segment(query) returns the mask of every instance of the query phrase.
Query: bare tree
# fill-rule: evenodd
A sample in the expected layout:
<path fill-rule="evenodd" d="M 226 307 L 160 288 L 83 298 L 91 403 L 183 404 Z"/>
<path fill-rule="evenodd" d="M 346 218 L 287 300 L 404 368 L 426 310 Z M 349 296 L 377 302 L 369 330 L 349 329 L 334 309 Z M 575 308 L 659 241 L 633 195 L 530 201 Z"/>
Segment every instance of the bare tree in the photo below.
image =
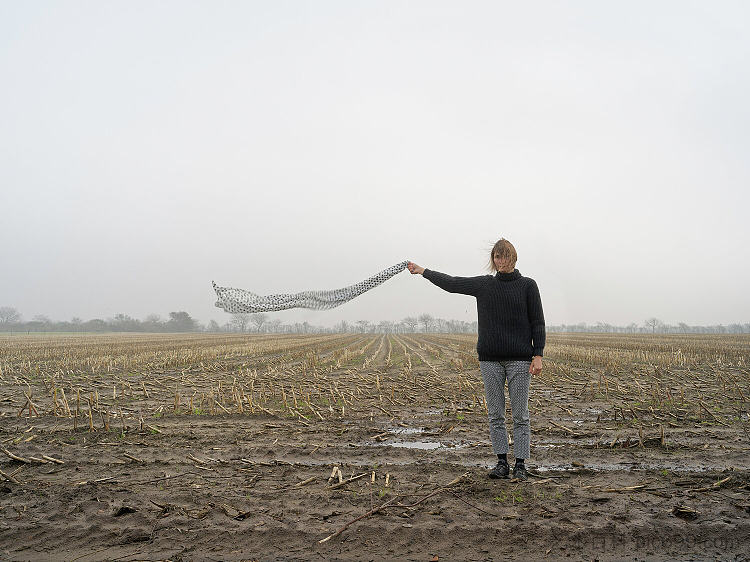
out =
<path fill-rule="evenodd" d="M 250 319 L 252 323 L 256 326 L 256 332 L 260 332 L 262 327 L 268 319 L 268 315 L 264 313 L 255 313 L 250 315 Z"/>
<path fill-rule="evenodd" d="M 415 331 L 419 321 L 417 318 L 411 317 L 407 317 L 402 320 L 402 323 L 406 325 L 412 333 Z"/>
<path fill-rule="evenodd" d="M 21 315 L 16 309 L 12 307 L 2 306 L 0 309 L 0 323 L 5 324 L 19 322 L 21 319 Z"/>
<path fill-rule="evenodd" d="M 141 324 L 142 328 L 148 331 L 153 332 L 157 332 L 164 331 L 165 327 L 165 323 L 162 319 L 161 316 L 155 313 L 150 313 L 152 314 L 147 315 Z"/>
<path fill-rule="evenodd" d="M 660 327 L 663 326 L 663 322 L 660 320 L 654 317 L 647 319 L 644 323 L 646 327 L 651 327 L 652 329 L 652 333 L 655 333 L 655 330 Z"/>
<path fill-rule="evenodd" d="M 197 321 L 190 316 L 190 314 L 185 311 L 174 311 L 169 313 L 169 319 L 166 323 L 165 327 L 170 331 L 177 332 L 186 332 L 195 331 L 197 327 Z"/>
<path fill-rule="evenodd" d="M 245 332 L 247 325 L 249 321 L 249 314 L 245 313 L 236 313 L 232 314 L 231 325 L 232 329 L 241 332 Z"/>
<path fill-rule="evenodd" d="M 385 333 L 389 333 L 393 332 L 394 323 L 392 321 L 384 320 L 379 322 L 378 327 L 378 331 L 381 332 Z"/>
<path fill-rule="evenodd" d="M 431 330 L 434 322 L 433 317 L 429 314 L 425 313 L 419 316 L 419 321 L 423 324 L 424 328 L 424 332 L 427 332 Z"/>
<path fill-rule="evenodd" d="M 81 328 L 83 324 L 83 320 L 79 317 L 73 317 L 70 322 L 75 331 L 77 332 L 81 331 Z"/>

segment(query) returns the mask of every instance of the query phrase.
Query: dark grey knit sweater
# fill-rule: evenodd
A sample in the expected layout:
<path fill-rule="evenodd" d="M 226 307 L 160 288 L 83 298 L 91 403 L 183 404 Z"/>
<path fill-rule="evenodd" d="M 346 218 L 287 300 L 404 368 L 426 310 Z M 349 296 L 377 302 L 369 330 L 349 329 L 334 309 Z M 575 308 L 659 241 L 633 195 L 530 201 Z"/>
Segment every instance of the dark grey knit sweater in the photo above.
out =
<path fill-rule="evenodd" d="M 510 273 L 497 272 L 495 276 L 487 275 L 472 277 L 455 277 L 425 268 L 423 276 L 437 286 L 449 292 L 474 296 L 477 300 L 478 324 L 478 336 L 477 351 L 480 361 L 523 360 L 531 360 L 534 355 L 542 356 L 546 335 L 542 305 L 537 283 L 531 278 L 522 276 L 517 269 Z"/>

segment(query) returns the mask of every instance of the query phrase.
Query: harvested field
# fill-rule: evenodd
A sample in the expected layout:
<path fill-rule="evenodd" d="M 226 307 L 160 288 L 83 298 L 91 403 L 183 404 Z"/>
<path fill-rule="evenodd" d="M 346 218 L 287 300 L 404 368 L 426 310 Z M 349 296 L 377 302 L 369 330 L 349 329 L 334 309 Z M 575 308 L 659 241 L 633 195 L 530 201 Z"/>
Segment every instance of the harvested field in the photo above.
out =
<path fill-rule="evenodd" d="M 482 383 L 474 350 L 477 336 L 436 334 L 248 335 L 149 335 L 0 336 L 0 557 L 13 560 L 308 559 L 489 560 L 506 555 L 521 559 L 746 559 L 750 535 L 750 418 L 750 336 L 705 336 L 549 334 L 543 374 L 531 380 L 532 447 L 528 482 L 488 480 L 485 472 L 495 463 L 489 439 Z"/>

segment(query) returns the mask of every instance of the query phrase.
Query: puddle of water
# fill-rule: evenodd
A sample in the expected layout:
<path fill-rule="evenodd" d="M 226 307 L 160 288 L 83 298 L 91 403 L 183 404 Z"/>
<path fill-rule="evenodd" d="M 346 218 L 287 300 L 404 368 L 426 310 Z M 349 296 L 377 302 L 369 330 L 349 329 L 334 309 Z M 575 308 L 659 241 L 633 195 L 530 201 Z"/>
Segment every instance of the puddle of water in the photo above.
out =
<path fill-rule="evenodd" d="M 339 460 L 335 461 L 328 460 L 306 459 L 302 460 L 292 459 L 289 460 L 279 459 L 279 463 L 297 466 L 325 466 L 330 467 L 337 463 L 349 467 L 369 467 L 375 464 L 382 466 L 420 466 L 430 461 L 416 461 L 412 458 L 392 458 L 372 457 L 372 458 Z M 478 468 L 493 468 L 486 462 L 459 460 L 452 460 L 451 464 L 458 466 Z"/>
<path fill-rule="evenodd" d="M 440 409 L 426 409 L 421 412 L 422 415 L 439 415 L 443 416 L 444 410 Z"/>
<path fill-rule="evenodd" d="M 608 442 L 605 447 L 605 442 L 594 439 L 580 438 L 577 439 L 560 437 L 551 442 L 532 443 L 532 448 L 538 448 L 545 449 L 543 448 L 569 447 L 584 447 L 588 446 L 592 447 L 599 443 L 603 448 L 608 448 Z"/>
<path fill-rule="evenodd" d="M 697 464 L 699 465 L 680 465 L 672 463 L 659 464 L 628 462 L 620 463 L 595 463 L 587 464 L 583 467 L 573 467 L 569 464 L 555 464 L 535 465 L 530 462 L 528 467 L 531 472 L 542 474 L 550 472 L 569 472 L 574 475 L 576 470 L 586 470 L 615 472 L 620 471 L 668 470 L 673 473 L 699 473 L 709 471 L 724 471 L 728 466 Z M 407 458 L 385 459 L 378 456 L 370 458 L 348 458 L 344 461 L 319 460 L 307 458 L 303 460 L 298 458 L 278 459 L 280 463 L 301 466 L 330 466 L 342 462 L 345 466 L 362 467 L 368 467 L 375 463 L 385 466 L 390 465 L 406 466 L 411 465 L 420 465 L 421 461 L 416 462 L 412 459 Z M 484 461 L 472 461 L 465 459 L 450 460 L 453 465 L 485 469 L 493 468 L 494 464 Z M 268 458 L 258 459 L 258 463 L 269 462 Z M 431 444 L 440 446 L 440 443 L 432 442 Z"/>
<path fill-rule="evenodd" d="M 409 428 L 395 427 L 393 428 L 387 428 L 387 431 L 396 434 L 406 435 L 422 433 L 424 432 L 424 428 Z"/>
<path fill-rule="evenodd" d="M 403 442 L 381 443 L 386 446 L 426 450 L 436 449 L 444 446 L 439 442 L 415 441 L 409 442 Z"/>
<path fill-rule="evenodd" d="M 360 446 L 391 447 L 425 450 L 432 450 L 440 448 L 445 449 L 457 449 L 466 447 L 466 444 L 459 444 L 448 441 L 384 441 L 382 442 L 362 442 L 355 445 Z"/>
<path fill-rule="evenodd" d="M 560 464 L 541 465 L 532 468 L 533 471 L 540 472 L 574 471 L 579 470 L 608 471 L 615 471 L 632 470 L 633 468 L 630 463 L 625 463 L 621 464 L 617 463 L 598 463 L 586 464 L 582 467 L 574 467 L 569 463 Z"/>
<path fill-rule="evenodd" d="M 589 413 L 587 414 L 599 415 L 603 413 L 603 410 L 599 408 L 586 408 L 585 407 L 584 412 Z"/>
<path fill-rule="evenodd" d="M 530 469 L 537 472 L 574 471 L 580 470 L 603 471 L 607 472 L 612 471 L 625 471 L 666 470 L 670 472 L 681 473 L 693 472 L 720 471 L 724 470 L 727 466 L 697 464 L 695 465 L 683 465 L 672 463 L 657 464 L 651 463 L 625 462 L 619 463 L 585 463 L 583 467 L 574 467 L 570 464 L 565 464 L 543 465 L 534 467 L 530 465 Z"/>

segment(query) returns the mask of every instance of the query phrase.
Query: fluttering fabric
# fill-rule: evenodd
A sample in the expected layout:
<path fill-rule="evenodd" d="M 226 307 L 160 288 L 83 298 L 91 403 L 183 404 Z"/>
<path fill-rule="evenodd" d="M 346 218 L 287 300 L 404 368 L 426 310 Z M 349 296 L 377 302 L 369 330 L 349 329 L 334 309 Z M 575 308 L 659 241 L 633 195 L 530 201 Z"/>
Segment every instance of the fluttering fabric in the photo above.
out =
<path fill-rule="evenodd" d="M 345 303 L 383 283 L 406 268 L 407 261 L 403 261 L 379 272 L 371 277 L 353 285 L 339 289 L 324 291 L 308 291 L 292 294 L 275 294 L 263 296 L 241 289 L 218 286 L 212 281 L 218 300 L 215 305 L 229 313 L 251 313 L 277 311 L 294 308 L 323 309 L 330 309 Z"/>

